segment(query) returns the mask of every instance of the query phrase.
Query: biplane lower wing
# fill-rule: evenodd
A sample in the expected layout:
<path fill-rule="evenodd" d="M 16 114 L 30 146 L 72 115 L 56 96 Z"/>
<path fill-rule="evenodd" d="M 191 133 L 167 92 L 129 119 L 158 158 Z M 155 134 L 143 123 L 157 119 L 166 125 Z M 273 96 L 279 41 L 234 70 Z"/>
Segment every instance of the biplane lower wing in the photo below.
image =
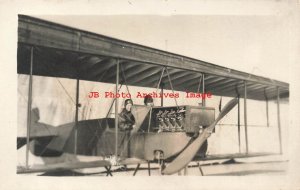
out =
<path fill-rule="evenodd" d="M 204 157 L 196 157 L 192 160 L 195 161 L 201 161 L 218 160 L 227 159 L 244 158 L 258 157 L 265 156 L 281 155 L 277 153 L 265 152 L 261 152 L 259 153 L 246 153 L 228 154 L 223 154 L 211 155 L 207 155 Z"/>
<path fill-rule="evenodd" d="M 120 161 L 119 164 L 122 165 L 131 165 L 140 164 L 147 163 L 147 161 L 142 159 L 136 158 L 127 158 L 125 159 Z"/>
<path fill-rule="evenodd" d="M 76 169 L 91 168 L 102 167 L 109 166 L 112 164 L 108 161 L 104 160 L 99 160 L 101 161 L 83 162 L 79 162 L 62 163 L 47 165 L 37 165 L 30 168 L 19 167 L 17 168 L 17 172 L 18 174 L 27 173 L 34 173 L 56 171 L 60 171 Z"/>
<path fill-rule="evenodd" d="M 31 173 L 50 172 L 56 172 L 69 170 L 80 169 L 90 168 L 107 167 L 111 167 L 112 165 L 110 161 L 106 160 L 100 160 L 98 161 L 94 161 L 84 162 L 80 161 L 65 163 L 61 163 L 46 165 L 36 165 L 29 168 L 22 167 L 18 167 L 17 169 L 17 173 L 20 174 Z M 121 165 L 133 165 L 147 163 L 147 161 L 145 160 L 140 159 L 136 158 L 127 158 L 123 160 L 120 160 L 118 164 Z"/>

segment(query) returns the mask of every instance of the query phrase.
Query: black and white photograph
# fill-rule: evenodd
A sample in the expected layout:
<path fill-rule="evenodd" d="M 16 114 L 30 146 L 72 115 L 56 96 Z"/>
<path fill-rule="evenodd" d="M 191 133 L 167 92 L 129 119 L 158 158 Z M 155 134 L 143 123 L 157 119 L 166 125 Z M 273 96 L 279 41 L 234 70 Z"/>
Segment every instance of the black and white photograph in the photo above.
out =
<path fill-rule="evenodd" d="M 186 8 L 184 3 L 164 1 L 165 9 L 155 12 L 153 4 L 143 2 L 145 13 L 137 12 L 127 12 L 121 8 L 139 6 L 137 1 L 129 1 L 119 6 L 113 11 L 103 8 L 103 13 L 85 11 L 48 12 L 16 11 L 13 18 L 15 26 L 13 71 L 16 114 L 12 115 L 15 122 L 14 144 L 14 177 L 25 182 L 27 177 L 32 182 L 39 180 L 78 180 L 100 179 L 99 188 L 106 180 L 132 180 L 141 179 L 148 182 L 157 180 L 157 189 L 163 188 L 164 180 L 179 181 L 195 180 L 187 189 L 197 188 L 199 184 L 220 179 L 220 184 L 225 183 L 227 177 L 234 179 L 233 186 L 248 189 L 246 183 L 239 185 L 243 180 L 268 178 L 260 187 L 275 189 L 298 189 L 300 184 L 293 184 L 290 175 L 296 175 L 297 167 L 293 165 L 297 152 L 296 121 L 292 119 L 298 113 L 293 102 L 298 92 L 293 83 L 299 60 L 299 23 L 298 4 L 293 2 L 275 1 L 253 3 L 237 1 L 231 2 L 241 9 L 236 11 L 231 4 L 211 1 L 216 8 L 209 8 L 209 1 L 191 2 Z M 204 5 L 189 12 L 179 12 L 182 4 L 181 10 L 185 10 L 192 5 Z M 118 188 L 117 181 L 112 187 L 119 189 L 126 189 L 124 185 Z M 55 2 L 57 9 L 65 1 Z M 87 186 L 96 188 L 97 182 L 93 182 Z M 93 7 L 93 2 L 88 1 L 87 7 Z M 272 179 L 281 179 L 272 185 Z M 102 5 L 109 8 L 109 2 Z M 65 182 L 64 189 L 70 189 Z M 9 83 L 9 79 L 1 82 Z"/>

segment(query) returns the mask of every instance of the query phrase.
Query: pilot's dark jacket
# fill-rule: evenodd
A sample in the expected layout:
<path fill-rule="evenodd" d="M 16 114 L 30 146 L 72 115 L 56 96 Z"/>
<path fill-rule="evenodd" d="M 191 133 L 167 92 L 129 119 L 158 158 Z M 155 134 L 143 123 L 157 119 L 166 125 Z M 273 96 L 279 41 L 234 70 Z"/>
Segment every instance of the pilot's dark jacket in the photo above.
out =
<path fill-rule="evenodd" d="M 120 114 L 119 112 L 119 127 L 120 129 L 125 131 L 126 130 L 130 130 L 132 129 L 134 124 L 135 124 L 135 118 L 131 112 L 132 111 L 128 111 L 124 108 L 121 112 Z"/>

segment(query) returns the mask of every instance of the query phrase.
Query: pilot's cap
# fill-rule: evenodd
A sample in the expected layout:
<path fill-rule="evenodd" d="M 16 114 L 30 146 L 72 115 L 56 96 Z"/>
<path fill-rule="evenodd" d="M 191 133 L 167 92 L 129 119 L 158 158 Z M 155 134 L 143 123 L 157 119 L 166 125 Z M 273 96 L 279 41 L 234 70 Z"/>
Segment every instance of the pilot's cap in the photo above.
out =
<path fill-rule="evenodd" d="M 144 104 L 147 105 L 147 103 L 153 103 L 153 100 L 152 96 L 148 94 L 148 95 L 145 96 L 144 100 Z"/>
<path fill-rule="evenodd" d="M 133 101 L 130 99 L 126 99 L 124 105 L 125 103 L 125 108 L 128 104 L 132 104 L 133 106 Z"/>

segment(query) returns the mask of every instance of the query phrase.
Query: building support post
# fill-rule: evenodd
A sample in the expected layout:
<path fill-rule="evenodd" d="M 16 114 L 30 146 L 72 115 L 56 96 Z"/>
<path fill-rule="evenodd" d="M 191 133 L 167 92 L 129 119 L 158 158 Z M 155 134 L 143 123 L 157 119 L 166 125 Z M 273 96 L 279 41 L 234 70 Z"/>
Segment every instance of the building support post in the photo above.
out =
<path fill-rule="evenodd" d="M 34 49 L 35 48 L 31 47 L 30 64 L 30 70 L 29 83 L 28 98 L 27 115 L 27 128 L 26 145 L 26 167 L 28 170 L 29 166 L 29 150 L 30 134 L 31 122 L 32 98 L 32 94 L 33 72 L 33 57 Z"/>
<path fill-rule="evenodd" d="M 283 153 L 282 148 L 282 140 L 281 129 L 280 114 L 280 91 L 278 86 L 277 89 L 277 114 L 278 128 L 279 142 L 280 154 L 282 154 Z"/>
<path fill-rule="evenodd" d="M 248 146 L 248 131 L 247 126 L 248 128 L 247 123 L 247 83 L 248 82 L 244 81 L 244 119 L 245 131 L 245 135 L 246 149 L 246 153 L 247 155 L 249 151 Z"/>

